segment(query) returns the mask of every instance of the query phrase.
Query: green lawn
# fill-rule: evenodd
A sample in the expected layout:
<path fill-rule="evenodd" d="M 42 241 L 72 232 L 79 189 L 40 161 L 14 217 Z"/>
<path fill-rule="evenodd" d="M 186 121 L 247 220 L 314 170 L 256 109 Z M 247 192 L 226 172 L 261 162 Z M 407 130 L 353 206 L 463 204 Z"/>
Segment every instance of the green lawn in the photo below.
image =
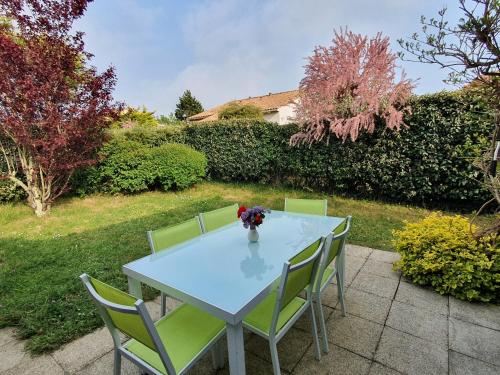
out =
<path fill-rule="evenodd" d="M 86 272 L 120 288 L 126 289 L 126 281 L 121 272 L 121 265 L 149 253 L 145 230 L 169 225 L 192 217 L 199 212 L 216 208 L 232 202 L 249 205 L 260 204 L 276 209 L 282 209 L 285 196 L 296 197 L 321 197 L 317 194 L 255 185 L 234 185 L 215 183 L 203 183 L 191 189 L 177 193 L 151 192 L 130 196 L 92 196 L 85 198 L 69 198 L 61 200 L 54 206 L 50 215 L 38 220 L 24 204 L 0 205 L 0 326 L 16 326 L 21 337 L 29 339 L 27 347 L 33 354 L 56 349 L 62 344 L 85 334 L 102 325 L 78 278 L 81 273 Z M 391 249 L 391 230 L 401 227 L 403 220 L 415 221 L 429 213 L 423 209 L 335 197 L 329 197 L 329 214 L 338 216 L 353 215 L 354 226 L 348 242 L 387 250 Z M 155 292 L 147 289 L 144 296 L 151 299 Z"/>

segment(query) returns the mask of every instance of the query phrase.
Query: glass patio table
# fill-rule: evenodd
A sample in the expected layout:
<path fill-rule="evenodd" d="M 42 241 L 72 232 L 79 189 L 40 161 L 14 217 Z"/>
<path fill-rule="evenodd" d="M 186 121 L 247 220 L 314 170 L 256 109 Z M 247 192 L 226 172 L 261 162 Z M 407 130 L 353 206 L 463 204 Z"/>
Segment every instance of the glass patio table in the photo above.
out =
<path fill-rule="evenodd" d="M 266 297 L 275 286 L 281 274 L 283 264 L 322 236 L 328 236 L 345 218 L 299 214 L 277 211 L 271 211 L 258 229 L 260 237 L 258 242 L 249 242 L 247 238 L 248 229 L 244 229 L 241 222 L 236 222 L 205 234 L 164 251 L 146 256 L 123 266 L 123 271 L 128 278 L 130 294 L 142 299 L 141 282 L 176 298 L 202 309 L 226 322 L 230 374 L 235 375 L 245 374 L 245 361 L 242 320 L 256 305 Z"/>

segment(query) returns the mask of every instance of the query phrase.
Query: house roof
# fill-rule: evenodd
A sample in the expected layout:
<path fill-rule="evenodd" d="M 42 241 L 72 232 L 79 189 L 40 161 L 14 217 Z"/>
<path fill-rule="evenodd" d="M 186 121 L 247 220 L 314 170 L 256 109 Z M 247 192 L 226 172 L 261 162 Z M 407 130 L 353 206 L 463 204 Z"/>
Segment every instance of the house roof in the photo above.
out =
<path fill-rule="evenodd" d="M 278 93 L 270 93 L 266 95 L 254 97 L 250 97 L 245 99 L 234 100 L 212 108 L 205 111 L 189 117 L 187 121 L 209 121 L 218 120 L 218 115 L 222 110 L 225 107 L 230 104 L 253 105 L 261 109 L 264 113 L 269 112 L 274 112 L 280 107 L 287 105 L 297 99 L 299 95 L 299 90 L 292 90 Z"/>

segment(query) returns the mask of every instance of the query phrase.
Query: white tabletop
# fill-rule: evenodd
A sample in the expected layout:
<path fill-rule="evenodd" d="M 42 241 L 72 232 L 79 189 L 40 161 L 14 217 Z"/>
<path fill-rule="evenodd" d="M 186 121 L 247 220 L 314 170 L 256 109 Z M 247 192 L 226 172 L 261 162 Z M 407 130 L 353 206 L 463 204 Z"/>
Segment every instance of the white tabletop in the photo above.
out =
<path fill-rule="evenodd" d="M 232 324 L 239 322 L 250 310 L 268 294 L 274 283 L 280 276 L 284 262 L 290 259 L 322 236 L 326 236 L 342 222 L 344 218 L 286 213 L 278 210 L 266 215 L 264 222 L 258 229 L 260 237 L 258 242 L 250 243 L 247 238 L 248 229 L 243 228 L 242 223 L 237 222 L 208 233 L 169 249 L 134 261 L 123 266 L 123 270 L 126 275 L 203 309 Z"/>

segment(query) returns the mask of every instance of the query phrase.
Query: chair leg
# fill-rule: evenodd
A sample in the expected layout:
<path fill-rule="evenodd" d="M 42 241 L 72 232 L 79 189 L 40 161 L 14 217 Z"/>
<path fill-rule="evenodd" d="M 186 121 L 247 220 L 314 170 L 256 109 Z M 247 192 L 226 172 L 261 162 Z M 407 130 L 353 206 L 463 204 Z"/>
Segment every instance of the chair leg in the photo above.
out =
<path fill-rule="evenodd" d="M 273 365 L 274 375 L 279 375 L 281 374 L 279 362 L 277 347 L 277 343 L 273 340 L 270 340 L 269 343 L 272 362 Z"/>
<path fill-rule="evenodd" d="M 316 307 L 318 311 L 320 328 L 323 344 L 323 352 L 328 354 L 329 350 L 329 346 L 327 336 L 326 326 L 323 308 L 321 301 L 321 296 L 317 294 L 316 302 L 317 300 Z"/>
<path fill-rule="evenodd" d="M 321 355 L 319 341 L 317 329 L 316 319 L 313 305 L 313 301 L 310 301 L 310 309 L 309 307 L 311 320 L 313 339 L 314 341 L 315 357 L 318 361 L 319 360 L 321 359 Z"/>
<path fill-rule="evenodd" d="M 113 374 L 116 375 L 120 375 L 121 373 L 121 354 L 117 348 L 115 348 L 114 353 L 114 370 Z"/>
<path fill-rule="evenodd" d="M 341 277 L 337 272 L 337 287 L 338 297 L 341 305 L 342 315 L 345 316 L 346 316 L 346 311 L 344 297 L 344 291 L 343 284 L 341 281 Z"/>
<path fill-rule="evenodd" d="M 212 368 L 215 370 L 217 370 L 218 369 L 220 365 L 219 360 L 217 347 L 218 345 L 218 343 L 216 343 L 211 349 L 212 364 Z"/>
<path fill-rule="evenodd" d="M 166 301 L 167 295 L 165 293 L 161 292 L 161 315 L 162 317 L 166 315 Z"/>
<path fill-rule="evenodd" d="M 224 366 L 225 354 L 224 356 L 225 350 L 225 346 L 224 346 L 222 341 L 220 339 L 219 342 L 217 344 L 217 353 L 218 357 L 219 369 L 222 369 Z"/>

